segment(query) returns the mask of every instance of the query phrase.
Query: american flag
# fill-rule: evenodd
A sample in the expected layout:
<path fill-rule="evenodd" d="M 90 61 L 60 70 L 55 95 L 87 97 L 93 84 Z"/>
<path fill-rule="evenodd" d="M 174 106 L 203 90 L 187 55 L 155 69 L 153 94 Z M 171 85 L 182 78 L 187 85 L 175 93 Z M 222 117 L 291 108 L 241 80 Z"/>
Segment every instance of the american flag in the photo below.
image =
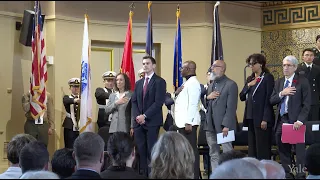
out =
<path fill-rule="evenodd" d="M 46 93 L 47 71 L 46 59 L 45 42 L 44 40 L 43 29 L 41 11 L 40 2 L 35 0 L 35 14 L 33 20 L 32 43 L 31 41 L 32 47 L 32 67 L 30 87 L 30 95 L 31 93 L 30 102 L 30 109 L 32 117 L 39 123 L 42 124 L 43 120 L 44 113 L 46 110 L 47 97 Z"/>

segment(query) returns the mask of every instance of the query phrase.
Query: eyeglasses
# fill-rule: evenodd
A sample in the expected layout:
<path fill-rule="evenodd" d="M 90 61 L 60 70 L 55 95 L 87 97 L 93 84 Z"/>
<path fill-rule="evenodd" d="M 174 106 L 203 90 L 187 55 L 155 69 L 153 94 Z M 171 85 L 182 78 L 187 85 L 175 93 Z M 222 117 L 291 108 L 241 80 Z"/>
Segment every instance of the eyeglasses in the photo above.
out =
<path fill-rule="evenodd" d="M 286 64 L 281 65 L 284 67 L 294 67 L 296 65 Z"/>
<path fill-rule="evenodd" d="M 250 63 L 249 61 L 248 66 L 253 66 L 259 62 L 254 62 Z"/>
<path fill-rule="evenodd" d="M 222 66 L 213 64 L 211 67 L 211 68 L 220 67 L 224 67 Z"/>
<path fill-rule="evenodd" d="M 184 69 L 196 69 L 194 68 L 184 67 L 180 67 L 179 70 L 182 71 Z"/>

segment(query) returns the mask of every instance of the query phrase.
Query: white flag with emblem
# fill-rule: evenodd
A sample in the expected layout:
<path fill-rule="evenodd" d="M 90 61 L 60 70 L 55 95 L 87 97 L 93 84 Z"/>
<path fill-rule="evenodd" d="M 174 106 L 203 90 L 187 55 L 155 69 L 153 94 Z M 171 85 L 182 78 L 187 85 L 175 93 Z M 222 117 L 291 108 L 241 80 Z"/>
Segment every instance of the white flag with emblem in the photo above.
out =
<path fill-rule="evenodd" d="M 79 129 L 80 133 L 85 132 L 93 132 L 92 117 L 92 108 L 91 87 L 91 72 L 89 60 L 89 53 L 90 47 L 88 31 L 88 17 L 86 14 L 85 17 L 84 29 L 83 40 L 82 52 L 81 71 L 81 95 L 80 110 Z"/>

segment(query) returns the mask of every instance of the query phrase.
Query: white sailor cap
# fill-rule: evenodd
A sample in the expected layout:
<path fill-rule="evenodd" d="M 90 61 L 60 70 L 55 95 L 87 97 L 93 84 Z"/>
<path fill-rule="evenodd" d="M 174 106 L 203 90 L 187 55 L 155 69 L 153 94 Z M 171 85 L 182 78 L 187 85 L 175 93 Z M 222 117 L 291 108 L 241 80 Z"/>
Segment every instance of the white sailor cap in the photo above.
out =
<path fill-rule="evenodd" d="M 70 80 L 69 78 L 68 85 L 71 86 L 80 86 L 80 79 L 78 78 L 71 78 Z"/>
<path fill-rule="evenodd" d="M 144 70 L 141 68 L 138 72 L 139 74 L 144 73 Z"/>
<path fill-rule="evenodd" d="M 104 73 L 103 72 L 102 78 L 104 79 L 115 78 L 116 74 L 117 73 L 112 71 L 108 71 Z"/>
<path fill-rule="evenodd" d="M 141 68 L 138 72 L 138 74 L 140 78 L 144 77 L 144 70 L 142 69 Z"/>

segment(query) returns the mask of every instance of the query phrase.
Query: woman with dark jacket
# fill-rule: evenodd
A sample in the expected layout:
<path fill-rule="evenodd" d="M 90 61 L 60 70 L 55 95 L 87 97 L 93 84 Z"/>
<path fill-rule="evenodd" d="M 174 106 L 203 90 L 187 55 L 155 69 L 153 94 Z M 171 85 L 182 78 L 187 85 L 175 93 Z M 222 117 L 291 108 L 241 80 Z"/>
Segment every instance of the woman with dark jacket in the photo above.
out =
<path fill-rule="evenodd" d="M 244 126 L 248 127 L 248 156 L 256 158 L 260 160 L 263 159 L 271 159 L 272 133 L 275 118 L 274 115 L 273 106 L 271 105 L 269 100 L 273 90 L 274 84 L 274 78 L 273 76 L 266 67 L 266 58 L 261 54 L 251 54 L 246 60 L 246 62 L 252 70 L 252 74 L 248 77 L 246 83 L 241 91 L 239 96 L 241 101 L 245 101 L 245 109 L 243 121 Z"/>

